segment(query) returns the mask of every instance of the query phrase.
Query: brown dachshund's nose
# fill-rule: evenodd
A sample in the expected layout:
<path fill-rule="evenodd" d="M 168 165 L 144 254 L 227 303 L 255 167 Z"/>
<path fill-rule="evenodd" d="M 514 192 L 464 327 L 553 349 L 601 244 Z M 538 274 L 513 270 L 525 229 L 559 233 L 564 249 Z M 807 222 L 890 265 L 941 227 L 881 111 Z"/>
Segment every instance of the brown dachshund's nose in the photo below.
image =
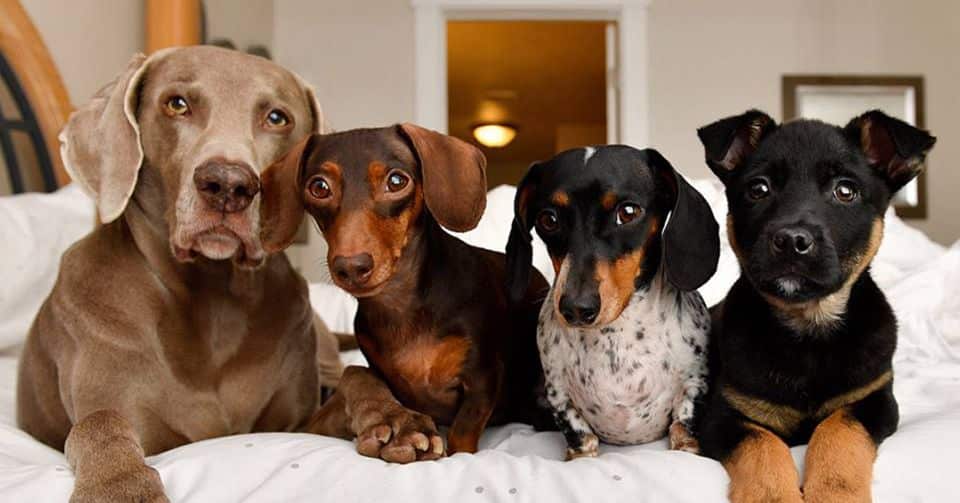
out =
<path fill-rule="evenodd" d="M 338 280 L 351 286 L 357 287 L 362 286 L 370 279 L 373 269 L 373 257 L 368 253 L 363 253 L 347 257 L 341 256 L 336 256 L 331 265 L 331 270 Z"/>
<path fill-rule="evenodd" d="M 250 167 L 244 164 L 234 164 L 217 161 L 210 161 L 199 167 L 194 174 L 194 182 L 201 197 L 210 209 L 230 213 L 238 212 L 247 208 L 260 189 L 258 178 Z"/>

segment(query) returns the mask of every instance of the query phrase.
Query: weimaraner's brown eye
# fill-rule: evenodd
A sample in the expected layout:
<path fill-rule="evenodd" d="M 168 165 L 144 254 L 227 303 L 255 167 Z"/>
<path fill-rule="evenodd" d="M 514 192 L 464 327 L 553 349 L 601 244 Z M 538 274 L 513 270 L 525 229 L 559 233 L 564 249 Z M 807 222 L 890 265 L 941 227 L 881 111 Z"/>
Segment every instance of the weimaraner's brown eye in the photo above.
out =
<path fill-rule="evenodd" d="M 387 178 L 387 190 L 390 192 L 397 192 L 401 190 L 406 187 L 409 182 L 409 178 L 404 174 L 396 171 L 389 174 Z"/>
<path fill-rule="evenodd" d="M 190 110 L 189 104 L 185 98 L 179 95 L 175 95 L 167 99 L 165 106 L 165 112 L 170 116 L 185 116 L 189 114 Z"/>
<path fill-rule="evenodd" d="M 274 109 L 269 112 L 266 117 L 266 123 L 268 127 L 275 128 L 282 128 L 286 126 L 290 123 L 290 119 L 284 112 L 280 110 Z"/>
<path fill-rule="evenodd" d="M 332 192 L 328 182 L 324 178 L 318 177 L 310 181 L 308 188 L 310 195 L 317 199 L 324 199 L 330 197 Z"/>
<path fill-rule="evenodd" d="M 624 203 L 618 209 L 616 219 L 617 225 L 622 225 L 630 222 L 634 220 L 642 214 L 642 208 L 641 208 L 635 204 L 629 203 Z"/>

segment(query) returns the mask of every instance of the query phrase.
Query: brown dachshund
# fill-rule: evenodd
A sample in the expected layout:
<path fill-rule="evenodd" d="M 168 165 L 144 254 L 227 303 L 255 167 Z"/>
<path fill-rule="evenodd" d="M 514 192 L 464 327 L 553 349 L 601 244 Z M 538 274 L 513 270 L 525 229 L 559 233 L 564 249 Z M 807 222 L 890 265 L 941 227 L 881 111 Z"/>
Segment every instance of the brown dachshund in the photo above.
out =
<path fill-rule="evenodd" d="M 336 394 L 314 419 L 311 432 L 356 439 L 359 453 L 393 462 L 435 459 L 445 453 L 434 423 L 449 425 L 448 452 L 476 452 L 480 435 L 488 423 L 527 422 L 539 427 L 553 427 L 551 416 L 541 405 L 542 373 L 535 340 L 537 315 L 549 286 L 538 272 L 532 271 L 533 280 L 518 304 L 507 301 L 504 254 L 472 247 L 443 230 L 466 231 L 476 226 L 486 205 L 485 159 L 479 150 L 455 138 L 409 124 L 312 136 L 264 173 L 264 246 L 274 251 L 290 244 L 305 210 L 313 216 L 329 244 L 327 259 L 335 283 L 359 299 L 355 325 L 358 342 L 370 368 L 352 367 L 346 371 Z"/>

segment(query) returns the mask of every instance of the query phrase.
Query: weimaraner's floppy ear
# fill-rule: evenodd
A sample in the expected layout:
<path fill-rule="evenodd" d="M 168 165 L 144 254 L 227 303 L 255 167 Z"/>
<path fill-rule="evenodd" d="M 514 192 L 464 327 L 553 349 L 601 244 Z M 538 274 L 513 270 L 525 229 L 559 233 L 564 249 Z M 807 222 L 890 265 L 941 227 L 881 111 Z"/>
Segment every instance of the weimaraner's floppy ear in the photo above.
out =
<path fill-rule="evenodd" d="M 314 133 L 295 145 L 290 151 L 261 174 L 261 240 L 264 250 L 268 253 L 276 253 L 288 247 L 293 241 L 305 214 L 301 183 L 301 174 L 304 164 L 309 156 L 319 135 Z"/>
<path fill-rule="evenodd" d="M 749 110 L 743 114 L 724 118 L 698 129 L 697 134 L 704 147 L 706 160 L 708 167 L 725 183 L 729 174 L 742 166 L 744 160 L 754 152 L 763 138 L 778 128 L 775 122 L 768 114 L 758 110 Z"/>
<path fill-rule="evenodd" d="M 323 134 L 331 132 L 326 120 L 322 109 L 313 87 L 301 77 L 295 73 L 291 72 L 298 83 L 305 93 L 310 109 L 313 122 L 310 132 Z"/>
<path fill-rule="evenodd" d="M 662 232 L 662 242 L 663 250 L 662 259 L 666 277 L 678 289 L 686 291 L 694 291 L 708 281 L 716 270 L 720 253 L 719 228 L 708 203 L 699 192 L 688 183 L 659 152 L 653 149 L 647 149 L 641 152 L 645 155 L 647 164 L 666 181 L 675 198 L 665 227 Z"/>
<path fill-rule="evenodd" d="M 135 55 L 130 61 L 125 71 L 95 94 L 89 103 L 75 111 L 60 134 L 61 154 L 66 169 L 72 179 L 97 201 L 100 222 L 105 223 L 113 221 L 122 214 L 134 190 L 143 157 L 139 127 L 136 116 L 139 85 L 142 81 L 151 60 L 155 59 L 159 53 L 148 58 L 141 54 Z"/>
<path fill-rule="evenodd" d="M 870 164 L 887 183 L 891 191 L 895 192 L 915 177 L 922 171 L 925 158 L 936 142 L 936 138 L 927 132 L 877 110 L 873 110 L 865 113 L 851 120 L 844 129 L 845 135 L 856 145 L 860 147 Z"/>
<path fill-rule="evenodd" d="M 462 232 L 474 228 L 478 223 L 484 211 L 486 203 L 486 158 L 477 148 L 459 139 L 408 123 L 403 123 L 399 127 L 403 135 L 410 139 L 420 163 L 422 172 L 424 199 L 434 218 L 444 227 L 453 231 Z"/>

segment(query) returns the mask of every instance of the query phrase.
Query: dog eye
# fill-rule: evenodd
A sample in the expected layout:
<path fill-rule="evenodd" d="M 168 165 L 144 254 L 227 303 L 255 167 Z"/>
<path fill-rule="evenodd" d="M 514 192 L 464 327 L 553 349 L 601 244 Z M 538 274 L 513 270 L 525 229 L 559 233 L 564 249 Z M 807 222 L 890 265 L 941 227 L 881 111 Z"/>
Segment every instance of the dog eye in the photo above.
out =
<path fill-rule="evenodd" d="M 185 116 L 189 114 L 190 110 L 189 104 L 185 98 L 179 95 L 175 95 L 167 99 L 165 103 L 165 112 L 170 116 Z"/>
<path fill-rule="evenodd" d="M 290 119 L 283 111 L 276 109 L 269 111 L 266 117 L 266 123 L 269 127 L 276 128 L 282 128 L 290 124 Z"/>
<path fill-rule="evenodd" d="M 633 221 L 641 215 L 643 210 L 637 205 L 630 203 L 621 204 L 617 211 L 616 220 L 616 225 L 622 225 Z"/>
<path fill-rule="evenodd" d="M 766 198 L 770 193 L 770 188 L 768 183 L 762 179 L 758 179 L 751 182 L 748 187 L 748 196 L 753 200 L 757 201 Z"/>
<path fill-rule="evenodd" d="M 308 190 L 311 196 L 317 199 L 324 199 L 330 197 L 332 191 L 327 181 L 323 177 L 318 177 L 311 181 L 308 186 Z"/>
<path fill-rule="evenodd" d="M 388 175 L 387 180 L 387 190 L 390 192 L 397 192 L 401 190 L 406 187 L 409 182 L 409 177 L 402 173 L 398 172 L 393 172 Z"/>
<path fill-rule="evenodd" d="M 559 219 L 555 212 L 551 210 L 544 210 L 537 216 L 537 225 L 540 230 L 544 232 L 549 233 L 556 231 L 559 227 Z"/>
<path fill-rule="evenodd" d="M 834 195 L 840 202 L 849 203 L 857 199 L 858 193 L 856 186 L 852 183 L 848 181 L 839 181 L 834 188 Z"/>

